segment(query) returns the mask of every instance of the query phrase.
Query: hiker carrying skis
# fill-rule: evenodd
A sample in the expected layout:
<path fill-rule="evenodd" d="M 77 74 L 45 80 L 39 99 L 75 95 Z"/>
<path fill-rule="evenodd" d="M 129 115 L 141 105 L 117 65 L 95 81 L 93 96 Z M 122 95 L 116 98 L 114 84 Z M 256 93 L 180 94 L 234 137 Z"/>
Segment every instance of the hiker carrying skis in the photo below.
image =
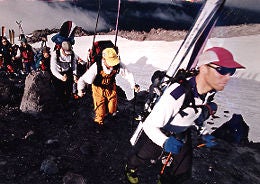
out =
<path fill-rule="evenodd" d="M 157 160 L 163 152 L 169 153 L 170 157 L 172 155 L 173 159 L 171 171 L 166 173 L 169 175 L 161 175 L 159 182 L 165 184 L 165 183 L 178 184 L 191 177 L 192 161 L 192 152 L 191 127 L 195 125 L 203 127 L 203 122 L 210 116 L 213 107 L 216 111 L 216 104 L 212 102 L 212 98 L 217 91 L 222 91 L 231 77 L 235 72 L 237 68 L 245 68 L 234 60 L 232 54 L 226 49 L 219 47 L 214 47 L 207 50 L 199 57 L 198 66 L 199 73 L 195 76 L 191 77 L 186 80 L 186 85 L 175 83 L 171 84 L 166 90 L 143 123 L 143 132 L 137 142 L 133 153 L 129 155 L 125 169 L 127 179 L 131 183 L 139 183 L 137 172 L 141 165 L 147 164 L 151 160 Z M 204 132 L 201 132 L 201 136 L 205 139 L 212 139 L 212 135 L 208 135 L 204 128 Z M 190 92 L 186 91 L 188 87 Z M 210 147 L 215 144 L 209 144 Z"/>
<path fill-rule="evenodd" d="M 92 84 L 92 92 L 94 105 L 95 117 L 94 122 L 98 125 L 104 125 L 104 119 L 107 115 L 113 118 L 116 114 L 117 108 L 117 99 L 116 82 L 115 78 L 118 73 L 130 83 L 132 89 L 135 89 L 136 87 L 134 79 L 133 74 L 128 71 L 125 66 L 120 60 L 114 48 L 107 48 L 102 51 L 102 57 L 101 61 L 98 61 L 91 65 L 91 66 L 79 79 L 77 85 L 78 92 L 78 96 L 82 97 L 84 93 L 82 92 L 87 84 Z M 105 110 L 108 109 L 108 112 Z"/>

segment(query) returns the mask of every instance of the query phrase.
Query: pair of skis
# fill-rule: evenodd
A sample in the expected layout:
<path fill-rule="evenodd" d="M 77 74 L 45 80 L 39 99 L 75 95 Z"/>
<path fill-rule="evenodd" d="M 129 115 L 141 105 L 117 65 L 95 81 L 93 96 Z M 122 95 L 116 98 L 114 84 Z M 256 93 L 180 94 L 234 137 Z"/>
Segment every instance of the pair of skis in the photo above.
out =
<path fill-rule="evenodd" d="M 13 29 L 9 29 L 9 40 L 12 45 L 14 44 L 15 31 Z M 2 26 L 1 35 L 3 37 L 7 36 L 6 33 L 6 27 L 4 26 Z"/>
<path fill-rule="evenodd" d="M 19 37 L 20 41 L 22 38 L 25 38 L 24 29 L 23 31 L 22 25 L 22 21 L 16 21 L 17 25 L 18 25 L 20 34 Z M 9 29 L 9 39 L 11 44 L 13 45 L 15 43 L 14 39 L 15 37 L 15 33 L 14 29 Z M 1 32 L 1 36 L 4 37 L 6 36 L 6 27 L 4 26 L 2 26 Z"/>
<path fill-rule="evenodd" d="M 2 26 L 1 33 L 2 38 L 3 37 L 6 36 L 6 30 L 5 26 Z"/>
<path fill-rule="evenodd" d="M 196 66 L 198 61 L 198 57 L 202 52 L 210 35 L 210 34 L 214 27 L 220 15 L 224 5 L 225 1 L 226 0 L 206 0 L 204 4 L 203 4 L 197 17 L 194 23 L 184 40 L 172 61 L 172 62 L 168 69 L 166 73 L 166 76 L 173 77 L 175 76 L 178 70 L 185 60 L 188 55 L 191 54 L 189 61 L 185 69 L 188 70 L 195 67 Z M 167 78 L 163 80 L 163 81 L 167 80 Z"/>
<path fill-rule="evenodd" d="M 171 63 L 171 64 L 167 70 L 166 75 L 161 82 L 160 87 L 164 92 L 166 88 L 167 89 L 170 84 L 171 78 L 174 78 L 180 68 L 184 64 L 185 59 L 189 59 L 187 64 L 183 67 L 187 70 L 190 70 L 197 65 L 198 57 L 204 49 L 205 46 L 210 34 L 214 27 L 222 11 L 224 6 L 225 0 L 206 0 L 202 6 L 193 25 L 189 31 L 181 45 L 178 50 Z M 142 120 L 139 124 L 130 140 L 131 144 L 135 145 L 141 134 L 143 130 L 142 127 Z M 161 96 L 157 96 L 154 101 L 157 103 Z M 190 58 L 187 57 L 190 56 Z"/>
<path fill-rule="evenodd" d="M 13 29 L 9 29 L 9 36 L 10 42 L 12 45 L 16 42 L 14 41 L 15 35 L 15 31 Z"/>

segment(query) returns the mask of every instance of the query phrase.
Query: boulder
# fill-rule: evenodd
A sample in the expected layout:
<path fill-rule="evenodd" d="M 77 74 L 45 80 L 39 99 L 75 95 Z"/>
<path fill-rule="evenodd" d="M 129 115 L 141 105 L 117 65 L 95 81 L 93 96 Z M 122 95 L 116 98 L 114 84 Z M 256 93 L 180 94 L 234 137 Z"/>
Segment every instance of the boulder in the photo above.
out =
<path fill-rule="evenodd" d="M 51 84 L 50 79 L 51 78 L 49 72 L 43 71 L 36 71 L 38 72 L 33 72 L 29 74 L 26 78 L 25 82 L 25 86 L 23 95 L 20 106 L 20 110 L 23 112 L 31 114 L 36 114 L 41 112 L 53 110 L 54 109 L 55 99 L 54 90 Z"/>

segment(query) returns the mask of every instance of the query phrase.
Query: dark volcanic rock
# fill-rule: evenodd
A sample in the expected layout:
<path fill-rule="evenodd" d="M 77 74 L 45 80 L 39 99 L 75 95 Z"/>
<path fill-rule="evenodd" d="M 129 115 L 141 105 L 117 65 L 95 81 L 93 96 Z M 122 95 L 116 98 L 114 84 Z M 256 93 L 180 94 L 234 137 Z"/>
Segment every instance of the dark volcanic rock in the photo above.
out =
<path fill-rule="evenodd" d="M 83 177 L 80 175 L 72 173 L 67 173 L 63 178 L 63 183 L 66 184 L 86 184 L 86 183 Z"/>
<path fill-rule="evenodd" d="M 54 160 L 50 159 L 47 159 L 43 161 L 41 165 L 40 170 L 49 175 L 57 174 L 58 172 L 58 168 Z"/>
<path fill-rule="evenodd" d="M 22 94 L 24 89 L 24 81 L 22 78 L 18 78 L 6 75 L 6 73 L 5 72 L 1 72 L 0 75 L 0 104 L 2 105 L 18 103 L 21 101 Z"/>
<path fill-rule="evenodd" d="M 93 109 L 91 91 L 87 91 L 87 94 L 82 98 L 70 101 L 70 105 L 66 108 L 58 109 L 33 115 L 19 111 L 19 102 L 12 106 L 14 107 L 0 105 L 1 110 L 0 117 L 1 121 L 0 126 L 0 172 L 1 184 L 20 184 L 35 183 L 42 184 L 71 183 L 106 184 L 126 184 L 124 173 L 124 166 L 126 158 L 131 148 L 129 139 L 136 124 L 133 120 L 133 105 L 134 101 L 127 101 L 124 96 L 119 95 L 119 112 L 116 120 L 107 121 L 103 128 L 97 128 L 93 123 Z M 231 144 L 222 140 L 218 140 L 218 145 L 212 149 L 206 148 L 194 148 L 193 171 L 193 177 L 184 184 L 191 184 L 212 183 L 227 184 L 240 183 L 244 184 L 253 183 L 259 183 L 260 169 L 260 150 L 259 143 L 251 143 L 244 145 Z M 160 159 L 158 162 L 142 168 L 140 175 L 141 179 L 140 184 L 151 184 L 156 182 L 156 178 L 162 167 Z M 146 92 L 140 92 L 137 96 L 135 105 L 137 111 L 143 108 Z M 30 83 L 33 90 L 34 95 L 44 95 L 46 93 L 34 92 L 36 87 L 40 82 L 36 80 L 37 76 L 29 76 Z M 197 144 L 196 139 L 196 135 L 194 135 L 194 146 Z M 37 107 L 39 101 L 36 101 L 34 106 Z M 123 94 L 122 90 L 119 94 Z"/>

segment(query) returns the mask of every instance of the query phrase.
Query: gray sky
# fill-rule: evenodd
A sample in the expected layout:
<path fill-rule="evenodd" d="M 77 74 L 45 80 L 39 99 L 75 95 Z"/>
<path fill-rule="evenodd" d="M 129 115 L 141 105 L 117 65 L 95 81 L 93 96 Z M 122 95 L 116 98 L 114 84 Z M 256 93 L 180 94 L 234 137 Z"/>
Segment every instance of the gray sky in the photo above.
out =
<path fill-rule="evenodd" d="M 14 29 L 17 34 L 19 34 L 18 26 L 15 21 L 22 21 L 22 24 L 25 34 L 29 34 L 34 30 L 50 28 L 60 28 L 61 24 L 67 20 L 71 20 L 82 27 L 88 30 L 92 31 L 94 28 L 93 24 L 96 20 L 96 12 L 86 11 L 68 6 L 62 3 L 62 6 L 59 4 L 52 3 L 52 6 L 50 6 L 46 3 L 41 1 L 37 1 L 33 2 L 25 0 L 10 0 L 2 1 L 0 0 L 0 22 L 1 26 L 5 25 L 7 30 L 10 29 Z M 104 21 L 100 16 L 99 23 L 99 28 L 107 27 Z"/>

